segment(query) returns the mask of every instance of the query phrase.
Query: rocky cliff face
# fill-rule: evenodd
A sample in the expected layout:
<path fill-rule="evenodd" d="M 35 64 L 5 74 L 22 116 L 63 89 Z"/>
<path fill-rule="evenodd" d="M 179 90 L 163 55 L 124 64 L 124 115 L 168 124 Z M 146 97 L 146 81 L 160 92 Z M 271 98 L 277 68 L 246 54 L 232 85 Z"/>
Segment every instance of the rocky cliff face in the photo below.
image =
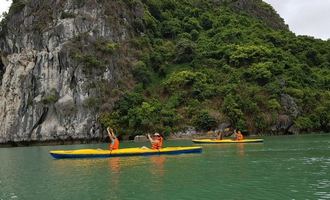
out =
<path fill-rule="evenodd" d="M 70 0 L 66 1 L 60 0 L 50 1 L 32 0 L 28 1 L 14 1 L 8 17 L 5 30 L 1 30 L 0 47 L 1 60 L 0 65 L 0 143 L 23 141 L 40 141 L 64 139 L 87 139 L 100 137 L 96 121 L 97 117 L 94 107 L 99 103 L 94 101 L 94 97 L 106 94 L 113 97 L 112 93 L 116 88 L 128 87 L 130 78 L 128 72 L 129 64 L 134 58 L 128 50 L 127 43 L 135 34 L 133 25 L 136 18 L 140 18 L 143 13 L 143 8 L 138 5 L 133 7 L 122 1 L 98 1 L 92 0 L 86 1 Z M 108 105 L 105 109 L 111 109 L 112 105 Z"/>

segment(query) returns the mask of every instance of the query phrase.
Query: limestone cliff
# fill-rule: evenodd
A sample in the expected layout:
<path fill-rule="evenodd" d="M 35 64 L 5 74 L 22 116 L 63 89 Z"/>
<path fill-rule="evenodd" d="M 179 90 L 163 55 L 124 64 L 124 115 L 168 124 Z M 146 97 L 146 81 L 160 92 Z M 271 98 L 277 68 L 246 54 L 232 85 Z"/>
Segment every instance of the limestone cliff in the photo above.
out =
<path fill-rule="evenodd" d="M 120 70 L 129 66 L 129 62 L 134 59 L 128 50 L 127 43 L 135 34 L 133 22 L 143 14 L 143 8 L 138 6 L 132 7 L 122 1 L 84 1 L 70 0 L 66 1 L 60 0 L 52 1 L 32 0 L 30 1 L 14 1 L 6 21 L 6 30 L 1 30 L 0 47 L 1 60 L 0 65 L 0 143 L 24 141 L 40 141 L 64 139 L 88 139 L 100 137 L 96 121 L 98 116 L 90 106 L 96 96 L 100 95 L 100 87 L 105 92 L 112 93 L 113 89 L 123 87 L 128 87 L 130 77 L 126 70 Z M 112 109 L 110 105 L 103 109 Z"/>

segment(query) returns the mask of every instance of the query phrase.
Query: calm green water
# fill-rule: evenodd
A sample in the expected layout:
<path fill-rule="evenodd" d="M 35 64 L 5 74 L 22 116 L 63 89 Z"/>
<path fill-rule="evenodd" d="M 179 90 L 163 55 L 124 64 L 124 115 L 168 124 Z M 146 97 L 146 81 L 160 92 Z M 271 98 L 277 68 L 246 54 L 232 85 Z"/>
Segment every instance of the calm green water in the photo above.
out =
<path fill-rule="evenodd" d="M 170 156 L 129 157 L 123 158 L 55 160 L 49 156 L 48 151 L 56 149 L 105 148 L 107 144 L 93 145 L 47 146 L 40 147 L 0 148 L 0 199 L 42 200 L 47 199 L 52 200 L 117 199 L 231 199 L 330 199 L 330 135 L 305 135 L 307 136 L 273 137 L 265 137 L 265 144 L 241 144 L 203 145 L 203 154 L 197 154 Z M 166 141 L 166 146 L 180 146 L 193 145 L 190 141 Z M 146 144 L 126 142 L 121 144 L 122 147 L 140 146 Z"/>

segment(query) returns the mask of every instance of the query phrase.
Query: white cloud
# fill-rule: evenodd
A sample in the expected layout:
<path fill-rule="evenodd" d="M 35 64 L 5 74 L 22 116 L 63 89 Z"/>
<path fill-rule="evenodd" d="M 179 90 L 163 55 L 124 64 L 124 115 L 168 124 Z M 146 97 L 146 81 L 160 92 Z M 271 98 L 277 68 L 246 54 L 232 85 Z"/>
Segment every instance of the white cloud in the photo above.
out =
<path fill-rule="evenodd" d="M 270 3 L 281 16 L 289 26 L 292 31 L 299 35 L 308 35 L 323 39 L 329 39 L 330 37 L 330 2 L 329 0 L 268 0 L 264 0 L 265 2 Z"/>
<path fill-rule="evenodd" d="M 10 0 L 0 0 L 0 15 L 2 15 L 3 12 L 7 12 L 8 11 L 12 1 Z M 0 17 L 1 20 L 1 16 Z"/>

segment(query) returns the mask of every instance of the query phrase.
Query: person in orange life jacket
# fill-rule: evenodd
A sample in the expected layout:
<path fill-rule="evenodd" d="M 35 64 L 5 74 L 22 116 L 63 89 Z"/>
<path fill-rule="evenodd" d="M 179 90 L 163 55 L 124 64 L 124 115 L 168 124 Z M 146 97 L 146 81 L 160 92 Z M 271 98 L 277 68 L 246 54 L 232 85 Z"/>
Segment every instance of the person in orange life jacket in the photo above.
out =
<path fill-rule="evenodd" d="M 222 140 L 223 138 L 223 134 L 222 130 L 218 130 L 220 131 L 217 131 L 217 138 L 216 139 L 218 140 Z"/>
<path fill-rule="evenodd" d="M 112 151 L 110 150 L 115 150 L 119 149 L 119 141 L 117 137 L 115 135 L 113 129 L 108 127 L 107 130 L 109 137 L 111 141 L 111 143 L 109 145 L 109 150 Z"/>
<path fill-rule="evenodd" d="M 237 133 L 235 129 L 236 136 L 236 140 L 243 140 L 244 138 L 241 132 L 242 131 L 237 131 Z"/>
<path fill-rule="evenodd" d="M 162 136 L 158 133 L 155 133 L 152 138 L 148 133 L 148 138 L 151 143 L 152 147 L 152 149 L 157 149 L 157 150 L 162 148 L 163 144 L 163 140 Z"/>

